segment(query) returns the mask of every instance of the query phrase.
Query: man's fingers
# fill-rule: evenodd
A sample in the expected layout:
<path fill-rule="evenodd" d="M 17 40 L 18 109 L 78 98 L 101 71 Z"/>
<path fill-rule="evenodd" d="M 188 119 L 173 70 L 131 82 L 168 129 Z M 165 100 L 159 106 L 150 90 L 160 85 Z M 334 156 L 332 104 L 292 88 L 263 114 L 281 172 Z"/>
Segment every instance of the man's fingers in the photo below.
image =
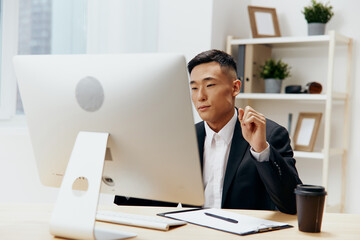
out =
<path fill-rule="evenodd" d="M 243 120 L 243 125 L 251 125 L 251 123 L 253 123 L 257 125 L 264 125 L 266 122 L 266 120 L 258 116 L 254 115 L 251 116 Z"/>
<path fill-rule="evenodd" d="M 240 122 L 243 120 L 244 112 L 245 111 L 241 108 L 239 108 L 238 111 L 238 118 Z"/>
<path fill-rule="evenodd" d="M 248 111 L 247 113 L 246 111 L 242 119 L 245 120 L 252 118 L 250 117 L 255 117 L 259 119 L 263 119 L 261 120 L 266 121 L 266 119 L 264 115 L 262 114 L 261 113 Z"/>
<path fill-rule="evenodd" d="M 244 112 L 243 120 L 244 119 L 245 119 L 251 116 L 251 114 L 259 114 L 259 113 L 255 111 L 252 107 L 248 106 L 246 106 Z"/>
<path fill-rule="evenodd" d="M 264 117 L 264 115 L 256 111 L 252 108 L 249 106 L 248 105 L 245 109 L 245 114 L 244 112 L 245 117 L 249 114 L 251 113 L 254 114 Z"/>
<path fill-rule="evenodd" d="M 244 110 L 240 108 L 239 111 L 239 120 L 242 126 L 246 127 L 247 129 L 251 131 L 254 127 L 258 127 L 265 126 L 266 122 L 266 119 L 264 115 L 255 111 L 254 109 L 249 106 L 246 106 Z"/>

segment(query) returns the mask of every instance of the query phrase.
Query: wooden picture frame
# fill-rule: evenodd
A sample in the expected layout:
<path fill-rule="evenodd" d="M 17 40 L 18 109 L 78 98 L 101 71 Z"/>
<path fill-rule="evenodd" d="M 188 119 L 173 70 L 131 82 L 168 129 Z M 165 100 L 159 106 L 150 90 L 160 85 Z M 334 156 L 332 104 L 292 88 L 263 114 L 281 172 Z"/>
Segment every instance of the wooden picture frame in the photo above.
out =
<path fill-rule="evenodd" d="M 294 150 L 312 152 L 314 147 L 315 142 L 319 128 L 322 116 L 322 113 L 307 113 L 301 112 L 298 117 L 298 121 L 297 122 L 293 140 L 294 142 Z"/>
<path fill-rule="evenodd" d="M 253 38 L 274 37 L 280 37 L 281 35 L 277 17 L 276 10 L 275 8 L 269 8 L 253 6 L 248 6 L 248 10 L 251 28 Z"/>

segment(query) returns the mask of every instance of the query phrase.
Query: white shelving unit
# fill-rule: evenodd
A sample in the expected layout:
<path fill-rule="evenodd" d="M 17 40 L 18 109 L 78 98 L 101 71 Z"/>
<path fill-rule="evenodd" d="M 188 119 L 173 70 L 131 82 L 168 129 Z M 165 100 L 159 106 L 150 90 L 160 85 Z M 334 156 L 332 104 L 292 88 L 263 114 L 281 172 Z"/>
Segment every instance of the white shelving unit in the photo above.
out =
<path fill-rule="evenodd" d="M 326 188 L 328 187 L 329 157 L 337 155 L 342 157 L 342 180 L 341 199 L 339 209 L 340 213 L 344 211 L 345 195 L 346 166 L 347 164 L 349 129 L 349 116 L 350 108 L 349 104 L 350 94 L 351 72 L 352 50 L 352 39 L 348 37 L 339 34 L 334 31 L 329 31 L 328 35 L 296 37 L 256 38 L 258 39 L 238 39 L 228 36 L 226 49 L 227 53 L 231 54 L 233 46 L 255 44 L 264 44 L 269 45 L 274 48 L 290 48 L 307 47 L 328 46 L 328 61 L 326 85 L 327 89 L 325 94 L 280 94 L 246 93 L 242 93 L 237 96 L 237 99 L 242 99 L 251 101 L 272 100 L 280 100 L 304 102 L 305 101 L 313 101 L 323 103 L 325 108 L 324 129 L 324 140 L 322 152 L 308 152 L 294 151 L 295 158 L 305 158 L 322 160 L 323 165 L 322 170 L 322 185 Z M 335 48 L 340 45 L 347 46 L 346 90 L 345 92 L 336 92 L 333 88 L 334 56 Z M 344 105 L 344 113 L 343 146 L 337 148 L 330 148 L 332 112 L 334 101 L 341 101 Z"/>
<path fill-rule="evenodd" d="M 256 99 L 263 100 L 287 100 L 308 101 L 321 101 L 325 102 L 327 99 L 327 95 L 325 94 L 307 94 L 309 95 L 301 94 L 276 94 L 248 93 L 242 93 L 237 96 L 237 99 L 256 100 Z M 333 95 L 333 99 L 336 100 L 346 100 L 347 96 L 345 93 L 335 93 L 334 91 Z"/>

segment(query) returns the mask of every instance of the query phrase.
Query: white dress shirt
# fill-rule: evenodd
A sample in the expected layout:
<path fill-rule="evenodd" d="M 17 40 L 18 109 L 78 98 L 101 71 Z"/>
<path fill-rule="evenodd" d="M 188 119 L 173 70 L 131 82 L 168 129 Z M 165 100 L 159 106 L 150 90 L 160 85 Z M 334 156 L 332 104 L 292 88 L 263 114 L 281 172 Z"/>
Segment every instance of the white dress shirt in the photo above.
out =
<path fill-rule="evenodd" d="M 205 191 L 205 199 L 204 208 L 221 208 L 223 185 L 227 162 L 229 155 L 232 140 L 235 126 L 238 117 L 235 109 L 234 114 L 230 121 L 217 133 L 210 128 L 205 121 L 205 129 L 206 135 L 204 144 L 203 165 L 203 179 Z M 257 153 L 250 149 L 253 157 L 259 161 L 268 161 L 270 153 L 269 145 L 262 153 Z"/>

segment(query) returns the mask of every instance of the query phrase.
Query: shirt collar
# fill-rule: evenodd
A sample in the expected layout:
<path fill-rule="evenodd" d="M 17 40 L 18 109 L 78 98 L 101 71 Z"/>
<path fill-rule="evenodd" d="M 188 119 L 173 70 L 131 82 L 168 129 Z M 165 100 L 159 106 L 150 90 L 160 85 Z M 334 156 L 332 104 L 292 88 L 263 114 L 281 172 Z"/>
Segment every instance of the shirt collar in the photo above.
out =
<path fill-rule="evenodd" d="M 227 124 L 217 133 L 212 130 L 208 125 L 206 121 L 204 125 L 205 125 L 206 139 L 212 141 L 213 138 L 215 134 L 217 134 L 228 144 L 230 144 L 232 140 L 233 134 L 237 119 L 237 113 L 235 109 L 234 110 L 234 114 L 233 116 Z"/>

